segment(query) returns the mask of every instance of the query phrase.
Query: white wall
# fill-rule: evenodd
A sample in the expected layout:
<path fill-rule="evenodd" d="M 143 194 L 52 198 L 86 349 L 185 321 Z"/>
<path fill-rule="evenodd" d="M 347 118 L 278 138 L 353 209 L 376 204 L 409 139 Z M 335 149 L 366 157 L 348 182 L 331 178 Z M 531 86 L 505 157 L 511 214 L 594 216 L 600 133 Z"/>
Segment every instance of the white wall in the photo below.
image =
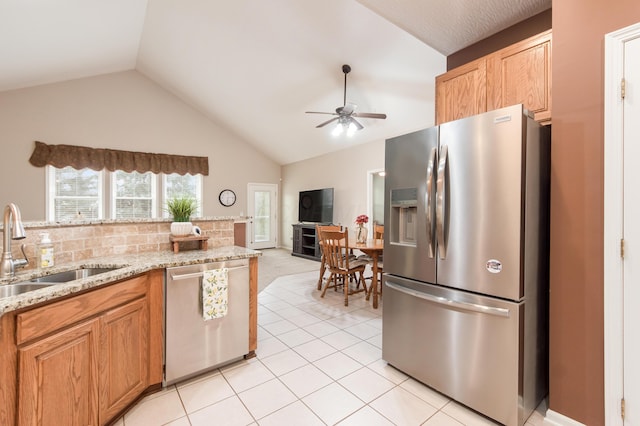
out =
<path fill-rule="evenodd" d="M 208 156 L 210 174 L 204 178 L 203 215 L 208 216 L 236 216 L 246 212 L 246 190 L 248 182 L 278 183 L 280 178 L 280 166 L 257 151 L 244 141 L 226 131 L 167 91 L 136 71 L 128 71 L 0 93 L 0 208 L 9 202 L 18 203 L 24 220 L 45 220 L 45 169 L 32 166 L 28 161 L 36 140 L 49 144 L 67 144 L 103 148 L 185 155 Z M 218 193 L 225 188 L 231 188 L 237 193 L 238 201 L 233 207 L 225 208 L 218 203 Z"/>
<path fill-rule="evenodd" d="M 367 185 L 368 171 L 384 168 L 384 140 L 360 145 L 300 162 L 290 164 L 282 167 L 281 204 L 281 246 L 292 249 L 292 224 L 298 223 L 298 191 L 330 187 L 334 187 L 334 223 L 353 228 L 356 216 L 367 213 Z M 348 144 L 347 138 L 344 145 Z"/>

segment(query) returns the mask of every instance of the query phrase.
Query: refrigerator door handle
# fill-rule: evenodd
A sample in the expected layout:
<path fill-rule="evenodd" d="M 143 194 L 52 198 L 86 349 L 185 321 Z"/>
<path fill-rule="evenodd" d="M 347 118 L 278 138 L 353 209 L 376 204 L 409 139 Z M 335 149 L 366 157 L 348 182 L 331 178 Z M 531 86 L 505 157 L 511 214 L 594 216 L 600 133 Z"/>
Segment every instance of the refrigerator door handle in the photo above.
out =
<path fill-rule="evenodd" d="M 438 172 L 436 188 L 437 193 L 436 198 L 436 231 L 438 247 L 438 254 L 440 259 L 445 259 L 446 257 L 447 248 L 445 244 L 445 222 L 447 194 L 446 191 L 446 170 L 448 159 L 448 149 L 447 145 L 443 145 L 440 151 L 440 159 L 438 165 Z"/>
<path fill-rule="evenodd" d="M 461 310 L 469 311 L 508 318 L 510 317 L 510 309 L 492 307 L 473 303 L 457 301 L 438 296 L 434 296 L 430 294 L 421 292 L 394 284 L 387 278 L 385 285 L 396 291 L 434 303 L 443 305 Z"/>
<path fill-rule="evenodd" d="M 434 224 L 433 218 L 434 214 L 433 198 L 435 198 L 433 191 L 434 187 L 434 172 L 437 152 L 437 148 L 435 146 L 431 151 L 427 169 L 426 194 L 426 202 L 425 204 L 426 208 L 427 228 L 428 254 L 431 259 L 435 256 Z"/>

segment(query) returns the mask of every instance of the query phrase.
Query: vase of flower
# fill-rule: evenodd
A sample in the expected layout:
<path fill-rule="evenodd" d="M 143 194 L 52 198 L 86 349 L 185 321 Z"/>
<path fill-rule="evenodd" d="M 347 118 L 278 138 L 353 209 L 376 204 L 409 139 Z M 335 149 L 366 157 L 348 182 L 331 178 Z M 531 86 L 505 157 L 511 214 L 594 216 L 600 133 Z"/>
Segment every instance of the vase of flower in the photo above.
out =
<path fill-rule="evenodd" d="M 365 244 L 367 240 L 367 236 L 368 230 L 363 224 L 359 224 L 356 229 L 356 242 L 359 244 Z"/>
<path fill-rule="evenodd" d="M 356 227 L 355 231 L 356 239 L 357 244 L 365 244 L 367 240 L 368 230 L 364 225 L 368 222 L 368 215 L 360 215 L 355 219 Z"/>

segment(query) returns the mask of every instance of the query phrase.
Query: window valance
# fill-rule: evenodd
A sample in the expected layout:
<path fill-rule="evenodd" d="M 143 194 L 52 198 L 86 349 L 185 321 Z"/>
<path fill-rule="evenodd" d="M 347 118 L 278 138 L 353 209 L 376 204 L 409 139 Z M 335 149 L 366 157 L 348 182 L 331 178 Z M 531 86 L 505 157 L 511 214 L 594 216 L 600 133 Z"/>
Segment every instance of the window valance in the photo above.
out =
<path fill-rule="evenodd" d="M 70 166 L 76 169 L 88 168 L 98 170 L 106 169 L 110 171 L 121 170 L 127 172 L 136 171 L 142 173 L 150 171 L 154 173 L 177 173 L 181 175 L 188 174 L 193 175 L 197 174 L 208 175 L 208 157 L 186 156 L 105 149 L 68 145 L 48 145 L 42 142 L 36 141 L 36 146 L 29 160 L 31 164 L 37 167 L 42 167 L 49 165 L 59 168 Z"/>

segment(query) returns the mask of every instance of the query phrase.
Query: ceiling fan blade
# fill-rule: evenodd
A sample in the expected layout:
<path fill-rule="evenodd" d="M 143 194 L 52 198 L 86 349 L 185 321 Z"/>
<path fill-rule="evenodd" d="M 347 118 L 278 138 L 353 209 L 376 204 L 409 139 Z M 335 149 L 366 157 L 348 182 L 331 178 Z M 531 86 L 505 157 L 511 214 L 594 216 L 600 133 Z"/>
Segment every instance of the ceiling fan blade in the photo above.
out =
<path fill-rule="evenodd" d="M 384 119 L 386 119 L 386 114 L 380 113 L 353 113 L 352 115 L 357 117 L 364 118 Z"/>
<path fill-rule="evenodd" d="M 338 115 L 334 112 L 325 112 L 311 111 L 307 111 L 304 113 L 319 114 L 336 115 Z"/>
<path fill-rule="evenodd" d="M 316 126 L 316 128 L 320 128 L 330 123 L 339 119 L 341 117 L 335 117 L 331 119 L 320 124 Z"/>
<path fill-rule="evenodd" d="M 362 130 L 364 127 L 352 116 L 353 117 L 350 117 L 351 122 L 354 123 L 357 128 L 357 130 Z"/>

